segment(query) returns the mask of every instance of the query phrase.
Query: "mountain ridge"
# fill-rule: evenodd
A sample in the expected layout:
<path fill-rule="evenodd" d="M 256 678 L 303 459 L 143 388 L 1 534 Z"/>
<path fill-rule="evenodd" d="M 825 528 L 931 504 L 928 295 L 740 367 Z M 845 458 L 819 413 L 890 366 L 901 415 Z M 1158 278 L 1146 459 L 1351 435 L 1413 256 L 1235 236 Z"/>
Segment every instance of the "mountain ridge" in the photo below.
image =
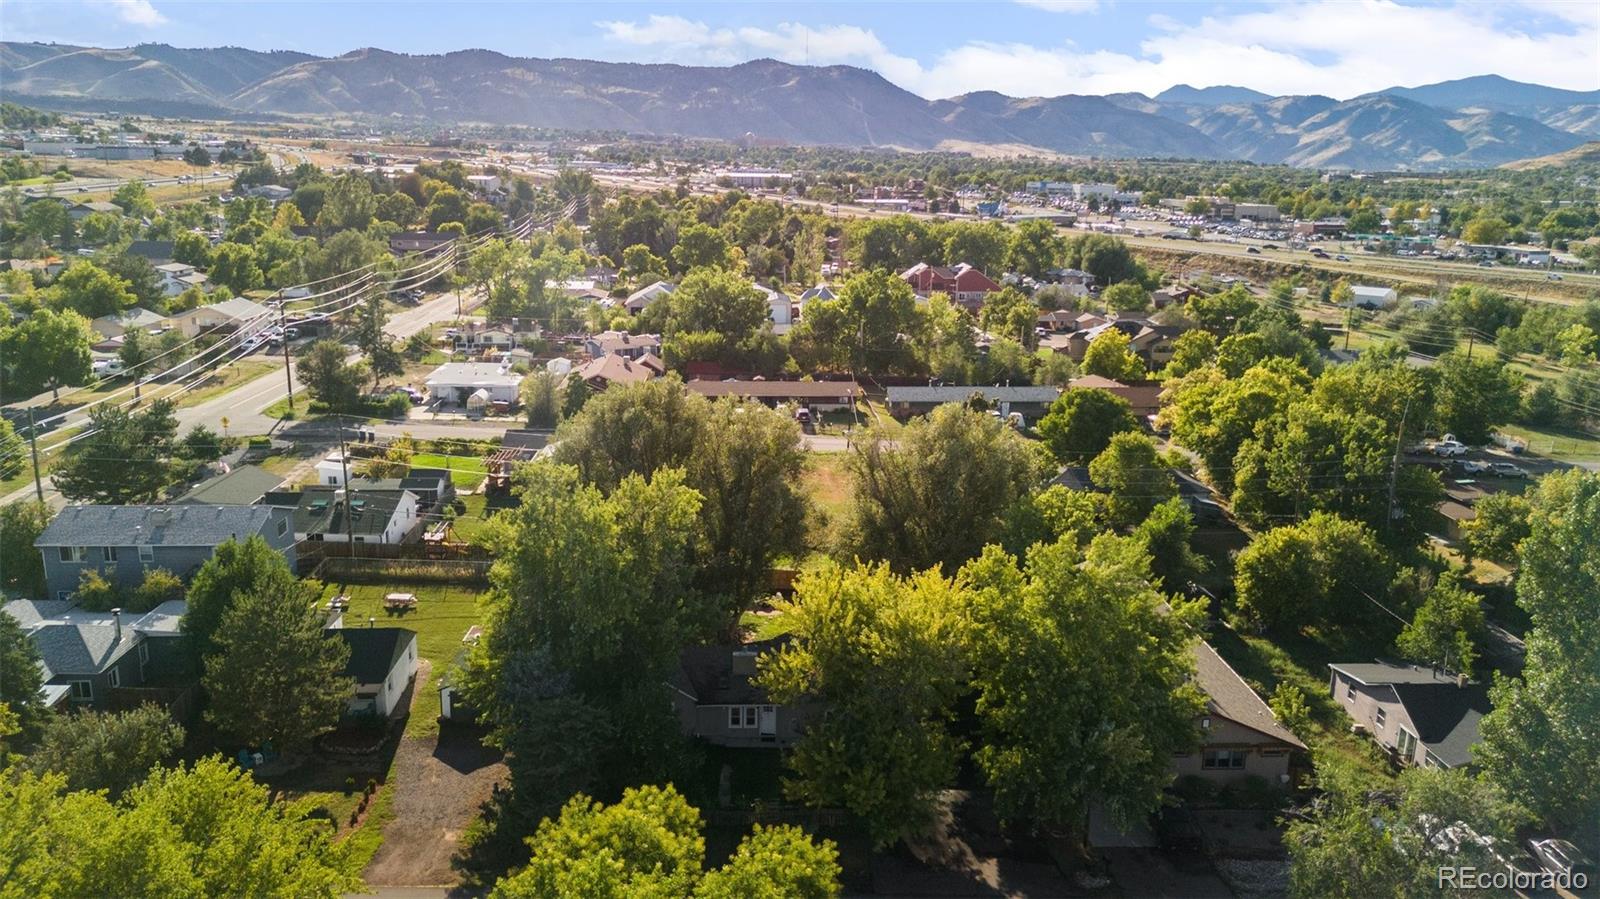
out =
<path fill-rule="evenodd" d="M 443 54 L 408 54 L 365 46 L 334 57 L 230 47 L 185 49 L 157 43 L 118 48 L 0 42 L 0 91 L 10 99 L 131 107 L 141 103 L 220 108 L 241 115 L 400 117 L 442 123 L 477 123 L 734 139 L 749 133 L 790 143 L 932 149 L 949 142 L 1018 146 L 1079 156 L 1232 159 L 1306 166 L 1372 168 L 1442 168 L 1491 165 L 1567 151 L 1600 134 L 1600 92 L 1571 91 L 1486 76 L 1376 92 L 1340 101 L 1327 97 L 1272 97 L 1245 87 L 1176 85 L 1152 97 L 1137 93 L 1016 98 L 986 90 L 931 101 L 897 86 L 873 70 L 846 65 L 802 66 L 764 58 L 725 67 L 516 57 L 488 49 L 465 49 Z"/>

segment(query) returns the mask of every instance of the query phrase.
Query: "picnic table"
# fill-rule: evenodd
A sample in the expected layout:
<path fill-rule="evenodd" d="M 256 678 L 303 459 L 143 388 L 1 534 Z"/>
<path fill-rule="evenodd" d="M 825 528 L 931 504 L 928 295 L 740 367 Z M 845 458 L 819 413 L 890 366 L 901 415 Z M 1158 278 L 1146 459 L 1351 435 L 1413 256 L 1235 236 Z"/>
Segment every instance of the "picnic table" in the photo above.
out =
<path fill-rule="evenodd" d="M 417 596 L 413 593 L 403 593 L 396 592 L 386 594 L 384 598 L 384 607 L 389 610 L 404 609 L 414 609 L 417 605 Z"/>
<path fill-rule="evenodd" d="M 349 595 L 345 594 L 341 594 L 330 598 L 327 604 L 327 610 L 331 612 L 336 611 L 347 611 L 349 607 L 351 599 Z"/>

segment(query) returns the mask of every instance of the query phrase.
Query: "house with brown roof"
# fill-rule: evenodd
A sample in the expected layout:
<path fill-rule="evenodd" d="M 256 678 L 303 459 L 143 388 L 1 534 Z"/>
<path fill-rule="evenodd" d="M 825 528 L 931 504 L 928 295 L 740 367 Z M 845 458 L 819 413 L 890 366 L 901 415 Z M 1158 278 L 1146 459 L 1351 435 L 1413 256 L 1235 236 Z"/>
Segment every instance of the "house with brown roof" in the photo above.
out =
<path fill-rule="evenodd" d="M 697 380 L 688 381 L 686 386 L 690 391 L 711 399 L 728 396 L 761 402 L 769 406 L 790 403 L 801 405 L 819 411 L 830 411 L 849 408 L 856 400 L 860 392 L 856 383 L 845 381 L 728 380 Z"/>
<path fill-rule="evenodd" d="M 964 262 L 953 266 L 937 266 L 921 262 L 901 273 L 900 277 L 912 286 L 920 296 L 927 296 L 938 291 L 947 294 L 957 303 L 974 312 L 980 310 L 988 294 L 1002 290 L 1001 286 L 981 271 Z"/>
<path fill-rule="evenodd" d="M 1104 390 L 1129 402 L 1133 412 L 1141 420 L 1158 412 L 1160 407 L 1160 396 L 1162 389 L 1160 382 L 1150 380 L 1125 382 L 1096 375 L 1088 375 L 1071 380 L 1068 386 L 1072 389 L 1099 389 Z"/>
<path fill-rule="evenodd" d="M 1275 718 L 1269 706 L 1211 646 L 1203 641 L 1196 641 L 1193 650 L 1196 666 L 1195 683 L 1207 696 L 1206 710 L 1199 722 L 1202 738 L 1197 752 L 1176 755 L 1171 763 L 1177 776 L 1196 776 L 1223 783 L 1256 776 L 1276 786 L 1287 780 L 1290 757 L 1296 751 L 1306 752 L 1306 745 Z"/>
<path fill-rule="evenodd" d="M 572 374 L 596 391 L 603 391 L 613 384 L 641 383 L 664 374 L 664 365 L 659 356 L 648 353 L 636 359 L 617 354 L 605 354 L 573 369 Z"/>
<path fill-rule="evenodd" d="M 638 359 L 647 354 L 659 356 L 661 352 L 661 337 L 656 334 L 632 334 L 626 331 L 609 330 L 586 338 L 584 345 L 585 352 L 593 359 L 599 359 L 608 355 L 614 355 L 630 359 Z"/>

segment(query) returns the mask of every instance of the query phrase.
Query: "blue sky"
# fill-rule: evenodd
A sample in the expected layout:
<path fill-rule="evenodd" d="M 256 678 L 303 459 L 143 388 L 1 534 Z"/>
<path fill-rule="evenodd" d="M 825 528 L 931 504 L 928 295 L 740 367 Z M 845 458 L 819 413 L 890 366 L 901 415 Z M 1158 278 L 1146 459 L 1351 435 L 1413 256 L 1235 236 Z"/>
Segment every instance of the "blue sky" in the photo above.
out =
<path fill-rule="evenodd" d="M 1240 84 L 1270 93 L 1320 93 L 1344 98 L 1395 84 L 1412 85 L 1485 73 L 1575 89 L 1600 89 L 1600 3 L 1595 0 L 1529 0 L 1399 3 L 1392 0 L 1304 0 L 1282 3 L 1134 2 L 1130 0 L 996 0 L 988 2 L 662 3 L 377 2 L 138 0 L 0 0 L 0 33 L 8 40 L 36 40 L 110 47 L 157 41 L 187 47 L 231 45 L 335 55 L 368 45 L 413 54 L 482 47 L 517 56 L 565 56 L 621 61 L 724 65 L 766 56 L 798 63 L 857 65 L 873 69 L 900 86 L 932 98 L 985 89 L 1021 96 L 1161 90 L 1173 84 Z"/>

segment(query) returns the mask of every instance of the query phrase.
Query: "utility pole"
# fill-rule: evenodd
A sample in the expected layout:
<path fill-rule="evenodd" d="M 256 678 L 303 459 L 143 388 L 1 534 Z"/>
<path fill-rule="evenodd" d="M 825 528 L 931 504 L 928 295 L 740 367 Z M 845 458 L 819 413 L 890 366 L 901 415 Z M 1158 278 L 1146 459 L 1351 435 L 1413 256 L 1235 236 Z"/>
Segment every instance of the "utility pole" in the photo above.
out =
<path fill-rule="evenodd" d="M 33 407 L 29 407 L 29 438 L 32 457 L 33 471 L 36 489 L 36 494 L 39 501 L 43 504 L 44 500 L 37 447 L 37 439 L 35 420 L 35 411 Z"/>
<path fill-rule="evenodd" d="M 1402 413 L 1402 417 L 1397 432 L 1395 451 L 1392 458 L 1391 469 L 1388 486 L 1388 506 L 1385 524 L 1386 534 L 1392 533 L 1393 522 L 1395 515 L 1395 499 L 1398 469 L 1403 445 L 1405 422 L 1408 416 L 1410 400 L 1408 397 Z"/>
<path fill-rule="evenodd" d="M 280 299 L 279 309 L 280 313 L 280 329 L 282 333 L 286 387 L 286 396 L 290 413 L 294 413 L 293 390 L 290 351 L 290 339 L 287 332 L 285 303 L 287 299 Z"/>
<path fill-rule="evenodd" d="M 354 491 L 350 476 L 348 461 L 348 453 L 344 436 L 343 414 L 336 416 L 341 450 L 341 462 L 342 476 L 345 495 L 345 508 L 344 513 L 346 521 L 347 539 L 347 556 L 354 559 L 354 545 L 352 503 Z"/>
<path fill-rule="evenodd" d="M 1475 339 L 1475 334 L 1473 331 L 1469 331 L 1469 343 L 1467 357 L 1470 362 L 1472 356 Z"/>

